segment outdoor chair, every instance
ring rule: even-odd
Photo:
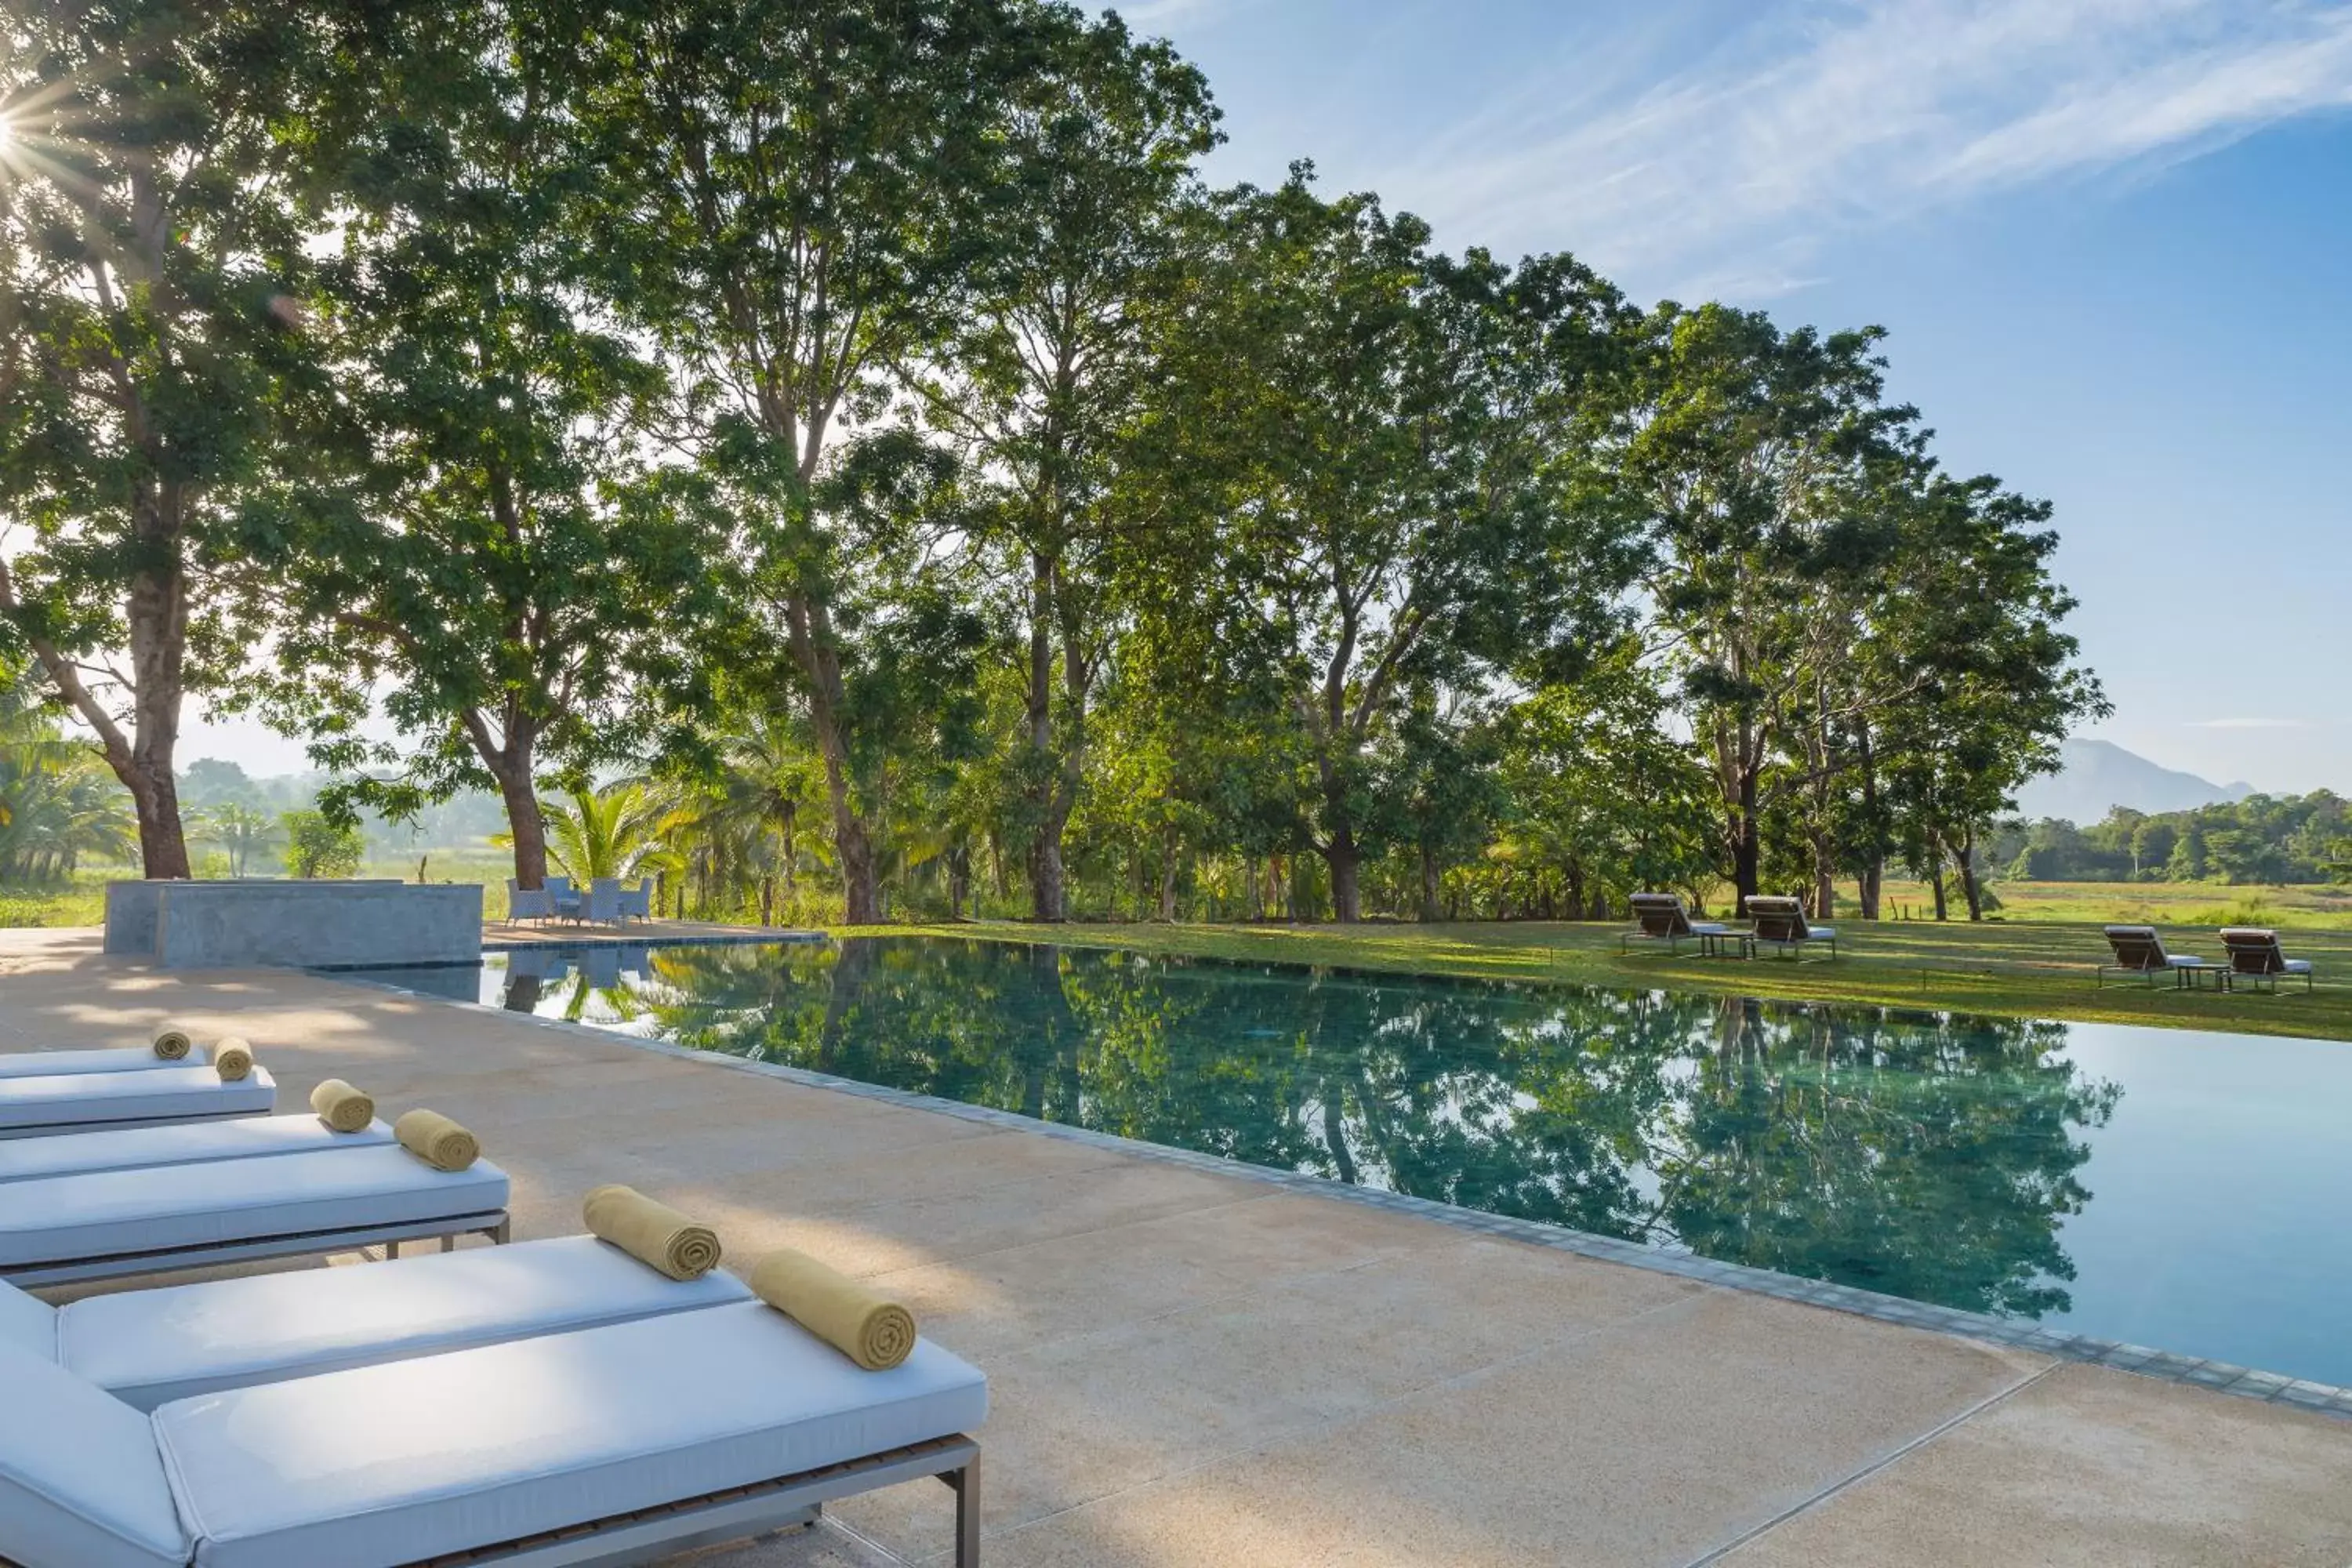
[[[622,889],[620,899],[620,914],[623,920],[634,919],[650,923],[653,917],[652,902],[655,887],[652,879],[641,879],[635,888]]]
[[[0,1184],[100,1171],[152,1169],[390,1144],[395,1142],[391,1129],[379,1119],[359,1131],[333,1131],[315,1114],[266,1115],[123,1130],[109,1130],[0,1142]]]
[[[0,1078],[0,1141],[266,1114],[275,1107],[275,1082],[266,1068],[256,1065],[245,1079],[225,1081],[212,1066],[151,1067],[128,1070]]]
[[[1637,926],[1621,934],[1621,953],[1629,951],[1633,940],[1664,941],[1671,952],[1677,951],[1680,939],[1696,939],[1702,956],[1721,955],[1727,942],[1744,946],[1745,935],[1717,922],[1692,922],[1679,895],[1668,893],[1635,893],[1629,899]]]
[[[2233,928],[2222,930],[2219,935],[2231,959],[2223,983],[2232,990],[2241,980],[2249,981],[2259,990],[2266,984],[2274,993],[2282,977],[2305,979],[2307,993],[2314,987],[2314,968],[2310,961],[2287,958],[2283,952],[2276,931],[2248,928]]]
[[[580,917],[589,924],[620,924],[622,890],[617,878],[596,878],[592,880]]]
[[[2142,975],[2152,985],[2158,975],[2169,975],[2176,986],[2194,986],[2201,974],[2213,972],[2220,980],[2221,969],[2198,957],[2168,954],[2155,927],[2141,925],[2107,925],[2104,931],[2111,948],[2113,962],[2098,966],[2098,984],[2103,986],[2107,973]]]
[[[334,1149],[257,1159],[229,1159],[170,1168],[105,1170],[0,1184],[0,1277],[23,1287],[152,1273],[257,1258],[322,1255],[410,1240],[483,1234],[503,1243],[508,1234],[509,1178],[496,1166],[479,1160],[462,1171],[442,1171],[396,1145]]]
[[[509,921],[515,923],[530,921],[544,921],[554,917],[556,909],[552,889],[547,886],[533,889],[521,889],[515,879],[509,878],[507,881],[509,899]]]
[[[206,1047],[194,1047],[184,1058],[170,1060],[160,1058],[152,1047],[142,1047],[95,1048],[45,1048],[0,1055],[0,1079],[93,1073],[114,1073],[209,1066],[210,1058]]]
[[[545,888],[550,896],[556,918],[571,920],[578,918],[583,897],[572,888],[570,878],[562,876],[550,876],[545,879]]]
[[[262,1274],[90,1297],[57,1309],[0,1283],[0,1335],[51,1353],[58,1365],[142,1411],[200,1394],[754,1300],[750,1288],[721,1269],[680,1281],[593,1236],[583,1235],[417,1257],[380,1265]]]
[[[118,1568],[417,1567],[468,1563],[522,1568],[646,1562],[813,1520],[823,1503],[926,1476],[955,1490],[954,1568],[978,1568],[980,1446],[966,1435],[987,1416],[985,1375],[927,1340],[891,1370],[869,1373],[763,1301],[751,1300],[309,1376],[169,1402],[147,1414],[0,1332],[0,1556],[25,1563]]]
[[[1808,923],[1801,900],[1795,897],[1758,895],[1748,898],[1746,910],[1752,922],[1748,938],[1749,947],[1769,943],[1791,957],[1801,954],[1805,948],[1817,944],[1827,947],[1833,959],[1836,953],[1836,933],[1831,926]]]

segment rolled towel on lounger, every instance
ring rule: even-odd
[[[329,1079],[316,1087],[310,1096],[310,1104],[320,1121],[333,1132],[356,1133],[366,1130],[374,1119],[374,1103],[371,1097],[341,1079]]]
[[[625,1184],[606,1184],[591,1190],[584,1203],[584,1219],[590,1232],[677,1280],[691,1280],[708,1273],[720,1260],[721,1247],[714,1230]]]
[[[241,1037],[230,1036],[221,1039],[213,1050],[213,1064],[222,1081],[240,1081],[250,1076],[254,1064],[254,1054],[251,1045]]]
[[[187,1031],[175,1026],[166,1026],[156,1033],[152,1040],[152,1047],[155,1057],[165,1061],[180,1061],[187,1058],[193,1049],[194,1040]]]
[[[439,1170],[453,1172],[467,1169],[479,1156],[478,1140],[464,1127],[441,1113],[421,1108],[405,1112],[394,1122],[395,1139],[415,1155]]]
[[[752,1269],[748,1280],[755,1294],[869,1371],[885,1371],[901,1364],[912,1352],[918,1336],[914,1319],[907,1308],[802,1252],[787,1249],[762,1258]]]

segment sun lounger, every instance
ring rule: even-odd
[[[2266,983],[2274,992],[2281,978],[2303,977],[2308,992],[2314,985],[2314,967],[2309,961],[2286,958],[2275,930],[2231,928],[2221,931],[2220,937],[2231,959],[2224,982],[2231,990],[2243,979],[2259,989]]]
[[[331,1131],[315,1114],[244,1117],[160,1126],[92,1131],[0,1142],[0,1184],[108,1170],[128,1170],[393,1144],[393,1130],[379,1119],[362,1131],[346,1133]]]
[[[1696,939],[1702,955],[1720,955],[1726,942],[1744,943],[1744,935],[1721,923],[1692,921],[1678,894],[1636,893],[1629,900],[1637,926],[1621,935],[1621,952],[1628,951],[1632,940],[1665,941],[1671,952],[1677,951],[1680,939]]]
[[[871,1373],[756,1300],[177,1400],[144,1415],[62,1367],[0,1342],[0,1557],[44,1568],[69,1563],[79,1568],[408,1568],[460,1562],[513,1568],[644,1562],[808,1520],[823,1502],[929,1475],[957,1490],[956,1566],[978,1568],[978,1446],[968,1435],[987,1415],[985,1376],[927,1341],[896,1369]]]
[[[1825,945],[1834,958],[1836,951],[1836,933],[1831,926],[1808,923],[1801,900],[1794,897],[1755,895],[1747,900],[1747,910],[1753,926],[1748,937],[1751,945],[1772,945],[1791,956],[1814,944]]]
[[[2103,985],[2107,973],[2141,974],[2150,984],[2159,976],[2169,976],[2176,986],[2196,984],[2201,973],[2218,973],[2218,967],[2194,956],[2168,954],[2155,927],[2141,925],[2107,925],[2104,931],[2112,950],[2113,963],[2098,966],[2098,984]]]
[[[135,1070],[72,1073],[0,1079],[0,1141],[104,1130],[154,1126],[268,1113],[275,1105],[275,1082],[266,1069],[257,1065],[244,1079],[225,1081],[211,1066],[153,1066]]]
[[[90,1297],[56,1309],[0,1282],[0,1333],[142,1410],[198,1394],[752,1300],[749,1288],[724,1271],[678,1281],[592,1236],[576,1236],[415,1258],[395,1263],[263,1274]]]
[[[21,1286],[156,1272],[243,1259],[320,1254],[406,1240],[481,1234],[506,1240],[509,1182],[503,1172],[484,1161],[458,1172],[437,1171],[396,1144],[206,1163],[159,1171],[113,1170],[0,1184],[0,1277]]]
[[[152,1047],[63,1048],[41,1049],[0,1055],[0,1079],[55,1076],[90,1072],[112,1072],[206,1066],[210,1061],[208,1047],[195,1045],[182,1059],[168,1060],[159,1058]]]

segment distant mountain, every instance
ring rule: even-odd
[[[2184,810],[2218,802],[2235,802],[2256,792],[2243,782],[2221,786],[2191,773],[2164,768],[2110,742],[2071,738],[2062,744],[2063,767],[2059,773],[2030,782],[2019,794],[2019,813],[2031,820],[2055,816],[2084,826],[2103,819],[2117,805],[2150,814]]]

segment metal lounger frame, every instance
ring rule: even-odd
[[[2233,992],[2241,982],[2250,983],[2256,991],[2267,989],[2274,994],[2278,992],[2281,980],[2304,978],[2307,994],[2315,989],[2315,975],[2313,970],[2306,969],[2298,973],[2284,972],[2256,972],[2239,970],[2232,966],[2222,967],[2222,985]]]
[[[484,1548],[472,1549],[410,1564],[403,1568],[618,1568],[814,1521],[825,1502],[924,1477],[936,1477],[957,1493],[954,1568],[978,1568],[980,1558],[980,1445],[959,1434],[835,1465]]]
[[[502,1245],[510,1237],[510,1221],[506,1210],[387,1225],[289,1234],[241,1241],[27,1264],[0,1268],[0,1279],[17,1286],[46,1285],[179,1270],[231,1262],[347,1251],[381,1243],[394,1256],[400,1242],[438,1237],[448,1251],[460,1235],[481,1234]]]
[[[139,1119],[48,1123],[22,1127],[0,1128],[0,1142],[47,1136],[192,1124],[251,1117],[261,1113],[247,1108]]]
[[[2097,965],[2097,987],[2104,987],[2105,975],[2111,973],[2121,974],[2143,975],[2152,987],[2159,974],[2171,974],[2176,988],[2189,984],[2191,976],[2200,970],[2197,966],[2168,965],[2163,968],[2135,966],[2109,963]]]

